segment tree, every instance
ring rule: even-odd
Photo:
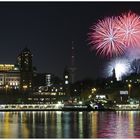
[[[140,73],[140,59],[134,59],[131,64],[131,68],[133,72],[133,73],[138,74]]]

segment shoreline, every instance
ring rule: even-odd
[[[13,112],[17,111],[15,112],[26,111],[31,111],[29,112],[38,111],[62,111],[66,112],[70,111],[81,112],[81,111],[88,112],[96,111],[99,112],[108,112],[109,110],[109,112],[113,111],[111,112],[122,111],[140,111],[140,109],[128,110],[122,110],[108,109],[93,110],[89,109],[89,110],[82,109],[78,110],[79,109],[68,109],[70,110],[62,109],[0,109],[0,112]]]

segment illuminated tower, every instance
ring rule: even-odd
[[[69,67],[70,75],[70,82],[73,84],[75,81],[75,74],[76,70],[75,63],[75,52],[74,43],[72,40],[72,47],[71,60],[71,66]]]
[[[64,92],[65,92],[67,97],[71,96],[70,95],[70,78],[69,69],[66,67],[65,67],[63,75],[63,80]]]
[[[33,79],[32,81],[33,75],[32,60],[32,55],[30,50],[26,47],[27,48],[23,49],[17,58],[17,62],[20,70],[20,78],[21,76],[20,85],[21,91],[28,91],[32,89],[32,83]]]
[[[69,87],[70,81],[70,75],[67,67],[65,67],[63,75],[64,83],[65,87]]]

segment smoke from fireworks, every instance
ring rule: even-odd
[[[131,69],[133,73],[138,73],[136,74],[140,73],[140,48],[136,47],[137,48],[130,47],[132,48],[128,48],[125,54],[126,54],[125,57],[131,64]]]
[[[140,47],[134,47],[136,48],[131,47],[127,49],[125,53],[125,57],[131,61],[133,61],[135,59],[139,59],[140,57]]]
[[[137,14],[130,12],[127,13],[122,15],[115,18],[106,18],[102,20],[100,20],[97,24],[92,26],[91,31],[89,34],[89,36],[90,44],[93,46],[91,48],[96,50],[97,52],[97,54],[99,54],[103,56],[113,57],[114,56],[118,56],[124,53],[129,47],[133,47],[140,46],[140,18]]]

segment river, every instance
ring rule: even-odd
[[[140,112],[138,111],[115,111],[91,112],[77,112],[45,111],[41,111],[33,112],[27,111],[29,112],[0,112],[0,138],[140,138]]]

